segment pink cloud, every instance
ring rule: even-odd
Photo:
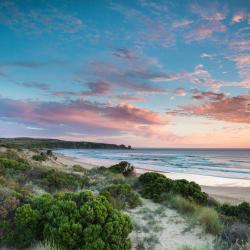
[[[199,16],[204,20],[211,22],[219,22],[225,19],[227,14],[227,9],[225,6],[217,4],[217,3],[208,1],[199,5],[196,3],[192,3],[190,6],[191,11],[195,14]]]
[[[177,28],[181,28],[190,26],[193,22],[192,20],[186,19],[181,19],[183,20],[178,20],[173,22],[172,25],[172,26],[174,29]]]
[[[187,93],[184,89],[180,88],[178,88],[174,90],[174,94],[178,96],[182,96],[183,97],[187,95]]]
[[[231,48],[237,51],[249,51],[250,49],[250,40],[239,40],[235,41],[230,42],[230,44],[229,44]]]
[[[141,130],[141,126],[154,128],[154,127],[161,128],[168,123],[167,117],[162,117],[159,113],[146,109],[136,107],[130,104],[121,103],[117,105],[113,105],[106,103],[102,103],[79,100],[66,102],[34,102],[22,101],[7,99],[0,99],[1,110],[0,111],[0,116],[17,121],[39,127],[45,125],[47,126],[59,124],[64,124],[73,128],[76,127],[84,129],[84,127],[88,127],[112,130],[113,129],[114,133],[127,133],[136,135],[138,130]]]
[[[246,13],[243,11],[239,11],[239,12],[235,14],[232,18],[232,22],[234,23],[238,23],[242,22],[246,17],[247,19],[247,13]]]
[[[198,105],[190,105],[183,107],[180,113],[187,115],[201,116],[206,117],[217,120],[221,120],[229,122],[240,123],[250,123],[250,114],[249,110],[250,104],[250,95],[242,95],[234,97],[227,97],[223,94],[219,94],[210,92],[201,92],[203,93],[193,95],[193,99],[205,100],[205,103]]]
[[[222,24],[218,24],[216,23],[214,24],[202,25],[192,30],[184,35],[185,39],[186,42],[188,43],[194,41],[198,41],[203,40],[209,38],[211,38],[214,33],[223,32],[227,31],[226,30],[226,26]]]
[[[250,79],[250,54],[240,54],[231,58],[231,60],[235,62],[236,66],[236,67],[239,71],[240,76],[247,79]]]

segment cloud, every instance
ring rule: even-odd
[[[210,91],[206,92],[200,92],[194,91],[192,97],[193,99],[200,100],[209,99],[211,101],[220,101],[226,98],[224,94],[222,93],[215,93]]]
[[[214,59],[215,55],[213,54],[205,53],[203,53],[199,56],[202,58]]]
[[[52,94],[59,97],[68,96],[83,96],[81,97],[88,96],[94,96],[103,95],[107,95],[111,93],[111,88],[112,84],[108,82],[98,81],[100,82],[90,82],[86,83],[87,86],[89,90],[83,91],[57,91]]]
[[[120,48],[116,50],[113,54],[115,56],[120,58],[129,60],[133,60],[137,58],[135,54],[132,50],[125,48]]]
[[[181,28],[189,26],[193,23],[193,21],[188,19],[181,19],[183,20],[178,20],[173,22],[172,25],[172,26],[174,29],[179,28]]]
[[[73,34],[81,31],[84,27],[83,21],[79,18],[65,12],[61,9],[59,10],[53,6],[46,4],[43,5],[43,8],[36,8],[34,5],[25,4],[29,2],[21,1],[22,2],[7,0],[2,0],[0,4],[0,22],[10,28],[16,31],[24,31],[29,33],[36,33],[36,34],[57,32],[65,34]]]
[[[178,96],[182,96],[183,97],[187,95],[187,92],[182,88],[178,88],[174,90],[174,94]]]
[[[222,24],[213,23],[211,24],[203,24],[186,33],[184,36],[186,42],[189,43],[195,41],[200,41],[206,39],[211,38],[214,33],[217,33],[224,32],[227,30],[226,26]]]
[[[250,40],[238,40],[236,41],[231,41],[229,45],[230,45],[231,48],[237,51],[249,51],[250,49]]]
[[[238,23],[242,22],[245,18],[246,19],[248,15],[247,14],[245,11],[242,10],[238,12],[232,17],[232,22],[234,23]]]
[[[240,76],[244,78],[250,79],[250,54],[239,54],[237,55],[230,58],[230,59],[235,62],[236,66],[236,67],[239,71]]]
[[[133,32],[132,29],[129,33],[129,37],[133,37],[133,41],[137,46],[141,46],[146,44],[151,46],[155,46],[168,47],[175,44],[175,37],[171,29],[171,26],[162,20],[161,16],[165,15],[169,12],[162,13],[163,8],[164,10],[164,5],[155,3],[154,4],[144,1],[143,6],[148,8],[148,10],[152,12],[153,18],[151,15],[147,15],[142,11],[138,9],[128,7],[124,5],[117,3],[111,3],[110,6],[111,9],[121,14],[128,20],[133,22]],[[152,5],[155,10],[157,10],[154,8],[156,5],[158,9],[161,9],[161,11],[154,11],[148,7]]]
[[[45,91],[50,89],[50,85],[49,84],[34,82],[22,82],[24,83],[20,83],[19,85],[30,88],[34,88],[39,89]]]
[[[190,116],[190,115],[207,117],[212,119],[219,120],[236,123],[250,123],[250,112],[249,114],[250,96],[248,95],[243,95],[232,97],[225,97],[225,95],[221,93],[201,92],[202,93],[197,93],[193,95],[193,99],[205,101],[203,104],[197,105],[188,105],[180,108],[182,109],[178,111],[177,110],[176,114],[182,114]]]
[[[203,2],[202,5],[200,5],[196,3],[192,3],[190,6],[190,11],[202,18],[203,20],[211,22],[219,22],[225,19],[227,14],[227,9],[225,6],[217,4],[218,3],[210,1],[212,2],[207,1],[209,2]]]
[[[100,62],[96,61],[86,65],[83,71],[80,72],[78,77],[79,81],[85,83],[82,79],[82,77],[90,79],[90,82],[95,82],[95,79],[102,79],[102,81],[107,82],[113,88],[118,88],[116,87],[128,89],[140,92],[155,93],[165,93],[164,89],[151,84],[151,79],[159,75],[160,73],[152,69],[151,66],[155,66],[157,62],[150,60],[145,60],[144,63],[140,63],[140,60],[136,60],[134,64],[127,64],[122,67],[117,65],[105,62]]]
[[[0,113],[1,119],[7,119],[29,124],[28,127],[35,127],[54,126],[60,124],[64,124],[65,127],[77,128],[79,130],[85,130],[85,128],[95,128],[101,130],[105,135],[105,130],[111,131],[112,128],[115,134],[119,133],[122,134],[127,133],[136,135],[137,131],[140,130],[142,125],[146,128],[149,126],[153,128],[156,127],[160,128],[168,123],[167,117],[162,117],[159,113],[146,109],[136,107],[130,104],[121,103],[116,105],[112,105],[108,103],[91,102],[89,101],[79,100],[63,102],[52,102],[24,101],[1,98],[0,103],[1,108]]]
[[[32,61],[24,60],[26,61],[22,61],[4,62],[0,63],[0,67],[6,68],[7,67],[13,67],[28,68],[33,69],[42,68],[50,66],[57,65],[61,66],[61,65],[65,64],[65,62],[56,60],[44,61]]]
[[[45,129],[43,128],[37,127],[33,127],[27,126],[26,129],[31,130],[37,130],[40,131]]]
[[[112,98],[117,99],[121,102],[126,102],[124,103],[131,102],[140,102],[145,101],[145,97],[141,96],[135,96],[124,94],[125,95],[120,95],[112,96]]]

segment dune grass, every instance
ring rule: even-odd
[[[204,207],[206,208],[201,208],[198,218],[205,231],[205,232],[210,233],[215,235],[219,234],[222,230],[223,226],[221,224],[218,213],[212,208],[208,208]]]

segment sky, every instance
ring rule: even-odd
[[[250,147],[250,0],[215,1],[157,0],[128,0],[124,1],[94,0],[0,0],[0,137],[33,137],[104,142],[130,145],[137,147]]]

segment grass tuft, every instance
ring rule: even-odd
[[[199,218],[198,216],[199,221],[203,227],[206,233],[210,233],[214,235],[215,235],[219,234],[222,230],[223,228],[220,221],[218,213],[212,208],[202,208],[199,214]]]

